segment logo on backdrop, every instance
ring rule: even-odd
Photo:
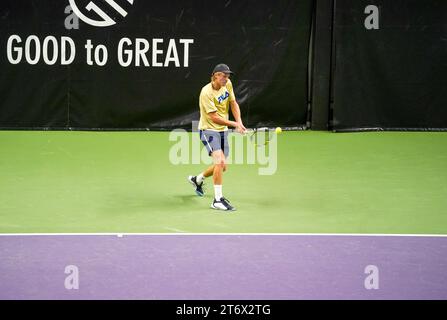
[[[75,60],[80,47],[85,50],[85,63],[90,66],[97,66],[102,67],[108,65],[110,56],[116,59],[114,63],[125,68],[130,67],[181,68],[188,68],[190,61],[190,48],[194,43],[194,39],[188,38],[152,38],[132,37],[124,34],[121,39],[115,43],[108,44],[102,43],[97,39],[85,39],[84,43],[76,44],[74,39],[68,36],[43,35],[28,34],[30,35],[11,34],[7,40],[6,53],[9,63],[14,65],[24,63],[31,65],[43,64],[50,65],[71,65]],[[129,11],[136,1],[132,0],[70,0],[64,11],[67,16],[64,22],[65,30],[79,30],[79,20],[96,27],[105,27],[114,25],[121,21],[127,16]],[[110,55],[110,50],[114,50],[117,55]]]
[[[88,0],[69,0],[70,5],[75,15],[84,22],[95,27],[106,27],[114,25],[125,18],[128,13],[126,10],[130,6],[134,4],[134,0],[96,0],[92,1]],[[89,14],[86,13],[88,10]]]

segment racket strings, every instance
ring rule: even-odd
[[[256,146],[260,146],[267,145],[273,137],[274,131],[268,128],[257,128],[259,129],[254,129],[252,133],[251,131],[249,138],[250,137],[251,142],[255,144]]]

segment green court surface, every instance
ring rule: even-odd
[[[258,175],[259,164],[231,164],[224,176],[224,193],[238,209],[234,214],[219,213],[209,208],[213,191],[211,179],[207,179],[208,193],[204,198],[197,197],[186,179],[189,174],[198,174],[204,166],[195,164],[175,165],[169,161],[169,150],[175,143],[168,140],[169,132],[92,132],[36,131],[0,131],[0,233],[7,233],[129,233],[133,232],[150,233],[200,232],[205,233],[376,233],[447,234],[447,133],[398,132],[338,133],[306,131],[285,132],[278,137],[278,164],[276,174],[268,176]]]

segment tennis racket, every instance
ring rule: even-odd
[[[247,129],[245,134],[247,135],[249,141],[254,144],[254,145],[259,147],[267,145],[273,138],[273,137],[275,133],[275,129],[270,128],[266,127],[260,127],[262,128],[257,128]]]

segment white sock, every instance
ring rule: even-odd
[[[223,197],[222,190],[222,185],[214,185],[215,195],[215,200],[217,201],[221,201],[219,200]]]
[[[199,185],[205,178],[203,174],[204,173],[199,173],[201,174],[197,175],[196,180]]]

